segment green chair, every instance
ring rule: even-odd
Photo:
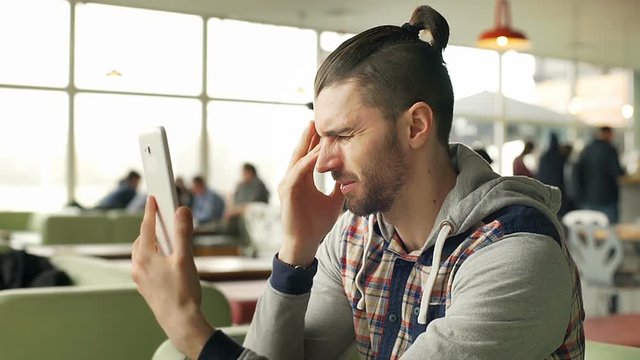
[[[152,360],[188,360],[185,356],[177,351],[170,342],[171,341],[167,340],[161,344],[154,354]],[[243,325],[239,326],[225,327],[219,328],[228,336],[238,343],[242,344],[248,332],[250,325]],[[339,360],[358,360],[360,359],[355,342],[354,341],[338,359]]]
[[[111,264],[106,260],[68,256],[52,258],[54,264],[68,273],[74,282],[75,286],[20,289],[0,291],[0,317],[2,324],[0,331],[0,357],[8,359],[92,359],[96,360],[119,359],[150,359],[154,352],[166,337],[149,308],[131,280],[128,268]],[[230,307],[224,295],[211,285],[203,284],[202,293],[203,311],[208,320],[217,326],[227,326],[231,324]]]
[[[591,341],[586,341],[586,345],[585,360],[636,360],[640,359],[640,348],[609,344]]]
[[[29,230],[29,226],[33,212],[5,211],[0,211],[0,229],[5,230],[20,231],[24,231]]]
[[[182,354],[175,349],[169,340],[166,340],[160,345],[154,354],[152,360],[186,360],[187,358]],[[244,325],[240,326],[235,326],[218,328],[221,330],[228,336],[238,343],[242,344],[247,333],[250,325]]]
[[[112,242],[112,229],[110,221],[105,214],[89,214],[85,215],[65,214],[52,214],[43,216],[40,224],[35,226],[39,227],[42,235],[42,244],[48,245],[59,244],[109,243]]]
[[[140,227],[143,218],[143,214],[121,212],[120,210],[115,212],[109,212],[107,216],[111,224],[111,234],[112,238],[111,241],[117,243],[132,243],[138,236],[140,232]]]

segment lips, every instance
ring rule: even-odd
[[[340,183],[340,188],[341,192],[345,195],[352,191],[355,186],[355,182],[344,182]]]

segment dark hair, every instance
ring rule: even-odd
[[[198,176],[193,177],[192,181],[194,184],[201,185],[205,186],[205,182],[203,177],[198,175]]]
[[[129,181],[132,180],[139,180],[141,177],[139,173],[133,170],[129,172],[126,177],[125,180]]]
[[[252,175],[257,176],[257,171],[254,165],[253,165],[249,163],[245,163],[244,165],[243,163],[243,170],[246,171],[250,172]]]
[[[449,36],[449,25],[442,15],[428,6],[419,6],[414,12],[409,23],[402,26],[385,25],[366,30],[343,43],[325,60],[318,70],[315,81],[315,98],[325,88],[344,81],[353,80],[362,88],[362,100],[365,105],[379,109],[388,120],[395,121],[401,113],[417,102],[423,101],[431,107],[436,121],[437,138],[443,144],[447,145],[453,116],[453,92],[450,78],[442,56],[442,51],[446,47]],[[421,40],[419,36],[421,28],[423,33],[432,37],[429,42]]]
[[[599,132],[604,133],[612,133],[612,128],[609,126],[602,126],[599,128]]]

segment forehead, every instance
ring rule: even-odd
[[[371,124],[375,119],[384,120],[382,114],[378,109],[364,105],[361,99],[361,92],[355,82],[351,81],[347,81],[329,86],[323,89],[317,97],[314,107],[316,129],[321,136],[326,132],[345,127],[359,127],[367,124]]]

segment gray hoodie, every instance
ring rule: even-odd
[[[404,252],[393,226],[385,222],[381,214],[360,218],[348,212],[342,215],[321,245],[317,255],[317,266],[308,271],[289,268],[275,259],[270,285],[259,301],[254,319],[239,359],[337,359],[357,347],[361,358],[445,359],[580,359],[584,357],[583,313],[578,274],[562,240],[562,230],[555,216],[560,204],[560,191],[528,177],[500,177],[472,150],[460,144],[449,147],[452,161],[458,173],[454,189],[448,194],[423,249],[410,253]]]

